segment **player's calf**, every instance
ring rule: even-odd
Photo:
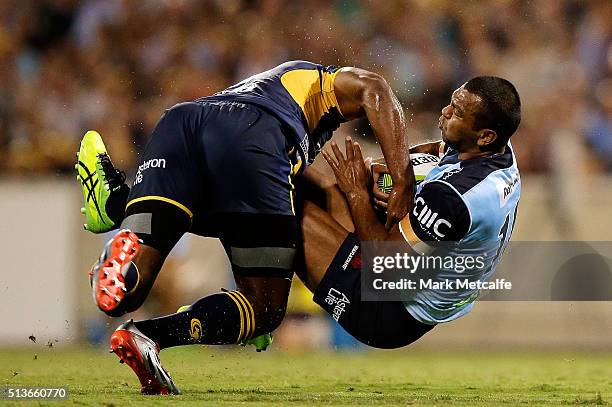
[[[201,298],[191,305],[182,307],[175,313],[167,316],[135,322],[135,326],[140,332],[153,340],[162,349],[170,347],[193,344],[208,344],[212,345],[250,343],[250,340],[277,328],[285,314],[289,282],[282,287],[276,286],[272,283],[270,292],[277,292],[282,295],[274,295],[274,301],[267,296],[254,296],[241,290],[231,291],[226,291]],[[260,349],[264,349],[272,342],[269,336],[254,344]]]
[[[248,277],[240,275],[235,275],[236,284],[243,295],[252,306],[256,321],[257,321],[252,337],[256,337],[260,335],[274,331],[281,323],[286,313],[287,304],[291,281],[289,279],[276,277]]]
[[[226,291],[201,298],[190,306],[182,307],[177,313],[157,318],[135,322],[135,326],[145,335],[157,343],[161,349],[177,346],[193,344],[208,344],[212,345],[231,344],[239,344],[252,338],[256,328],[256,319],[252,304],[241,291]]]
[[[99,259],[93,267],[90,273],[94,301],[103,312],[112,317],[119,317],[127,313],[135,311],[144,303],[151,289],[167,255],[175,244],[189,227],[191,222],[188,216],[174,205],[160,201],[146,200],[137,202],[129,207],[126,216],[121,225],[122,230],[115,235],[106,245]]]

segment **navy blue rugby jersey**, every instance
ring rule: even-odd
[[[332,66],[327,67],[306,61],[289,61],[269,70],[250,77],[226,89],[211,96],[200,99],[197,101],[234,101],[258,105],[273,114],[286,124],[303,160],[307,165],[313,162],[315,157],[341,123],[346,122],[339,108],[334,89],[334,81],[339,69]]]

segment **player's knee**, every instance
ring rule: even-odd
[[[256,323],[255,335],[272,331],[280,325],[285,314],[290,283],[294,268],[299,236],[297,220],[293,215],[239,214],[228,214],[224,221],[220,236],[231,263],[238,288],[249,301],[254,311]]]
[[[127,208],[121,228],[128,229],[137,234],[143,243],[140,248],[148,246],[151,253],[146,256],[153,256],[153,259],[165,258],[184,233],[188,231],[192,221],[186,212],[174,205],[163,201],[153,200],[145,200],[134,203]]]

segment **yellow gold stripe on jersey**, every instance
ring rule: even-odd
[[[234,291],[233,294],[235,294],[238,299],[242,300],[243,305],[246,307],[247,315],[246,321],[247,320],[245,336],[242,340],[250,339],[255,331],[255,320],[254,311],[250,303],[243,293],[239,291]]]
[[[289,192],[290,196],[291,209],[293,214],[295,215],[294,200],[294,193],[295,187],[292,181],[292,176],[293,176],[298,173],[300,166],[301,168],[302,160],[298,158],[298,162],[294,165],[290,157],[289,159],[290,167],[291,167],[290,171],[288,175],[288,181],[290,188]]]
[[[301,167],[303,162],[301,158],[300,157],[295,165],[292,165],[291,175],[294,176],[298,173]]]
[[[421,240],[415,233],[412,227],[410,222],[409,215],[406,215],[399,223],[399,228],[402,235],[411,248],[421,255],[426,255],[432,252],[434,248]]]
[[[244,312],[241,305],[240,304],[237,299],[233,296],[231,292],[225,292],[234,302],[236,305],[239,312],[240,318],[240,328],[238,336],[236,343],[240,343],[242,339],[241,339],[244,333]]]
[[[184,205],[172,199],[160,196],[144,196],[139,198],[134,199],[128,202],[126,206],[126,209],[131,205],[138,202],[149,200],[156,200],[166,202],[176,206],[188,214],[190,218],[193,218],[193,212],[188,208]]]
[[[295,69],[282,74],[281,78],[281,82],[283,86],[302,110],[308,123],[309,131],[313,131],[317,126],[321,118],[333,108],[335,108],[340,112],[334,89],[334,83],[336,75],[340,71],[330,72],[321,71],[314,69]]]

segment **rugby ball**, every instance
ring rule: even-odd
[[[429,154],[421,153],[410,154],[410,161],[412,165],[415,177],[415,180],[417,185],[424,180],[431,170],[439,163],[440,159],[439,157]],[[384,173],[378,178],[377,182],[379,190],[387,194],[391,193],[392,187],[392,180],[389,173]]]

